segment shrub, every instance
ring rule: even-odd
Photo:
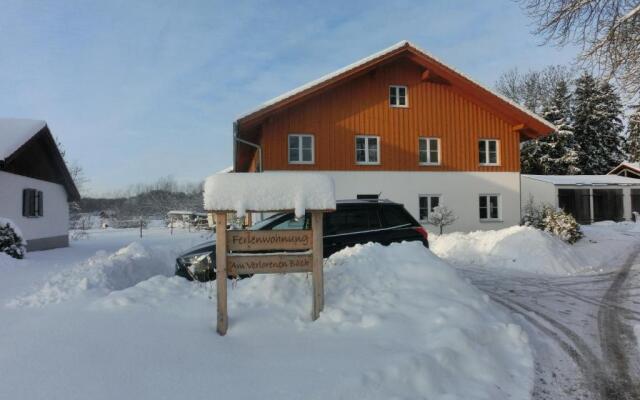
[[[572,244],[578,241],[583,235],[580,226],[572,215],[561,209],[558,209],[548,204],[535,204],[531,197],[523,209],[523,217],[522,224],[526,226],[530,226],[552,234],[566,242]]]
[[[583,237],[583,234],[578,223],[572,215],[567,213],[560,209],[549,208],[545,213],[545,216],[543,220],[544,230],[560,238],[567,243],[573,244]]]
[[[26,243],[22,236],[21,232],[17,229],[13,223],[7,220],[0,220],[0,252],[6,253],[10,256],[18,259],[22,259],[26,252]]]

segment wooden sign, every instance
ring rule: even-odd
[[[262,251],[267,250],[306,250],[311,248],[312,234],[310,230],[286,230],[264,231],[236,230],[231,230],[227,232],[227,243],[229,251],[251,251],[258,250]]]
[[[323,211],[311,211],[312,225],[312,230],[243,231],[236,230],[226,231],[227,213],[219,210],[216,214],[216,244],[217,330],[220,335],[225,335],[228,328],[227,301],[227,276],[269,273],[278,273],[311,272],[313,292],[312,313],[312,319],[316,321],[324,306],[323,271]],[[307,250],[303,253],[283,253],[292,250]],[[250,254],[228,253],[250,251]],[[252,253],[260,251],[273,251],[270,253]],[[274,254],[274,250],[284,252]]]
[[[263,255],[229,255],[227,258],[227,268],[228,274],[233,276],[240,275],[275,273],[297,273],[312,272],[313,258],[311,254],[293,255],[289,254],[285,255],[283,254],[271,255],[265,254]]]

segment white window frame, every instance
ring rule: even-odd
[[[407,108],[409,107],[409,103],[408,88],[406,85],[391,85],[389,86],[388,97],[388,103],[390,107],[395,108]],[[400,88],[404,88],[405,92],[405,104],[403,105],[398,104],[398,100],[400,96],[398,95],[399,91],[397,90]],[[395,91],[396,104],[392,104],[391,101],[391,90],[394,89]]]
[[[289,164],[315,164],[315,138],[313,134],[296,133],[288,134],[287,141],[287,158]],[[311,161],[303,161],[303,153],[302,138],[307,137],[311,138]],[[298,137],[299,142],[298,155],[298,160],[291,160],[291,137]]]
[[[481,222],[498,222],[502,221],[502,202],[501,195],[497,193],[481,193],[478,197],[478,217]],[[495,197],[493,196],[497,197],[498,214],[497,218],[492,218],[491,215],[490,197]],[[480,218],[480,198],[485,196],[487,203],[487,218]]]
[[[354,153],[355,161],[357,165],[377,165],[381,164],[380,137],[373,135],[356,135],[354,141]],[[369,161],[369,140],[375,137],[377,146],[376,147],[377,157],[377,161],[373,162]],[[358,149],[357,148],[357,140],[362,137],[365,141],[365,161],[358,161],[357,154]]]
[[[435,137],[421,136],[420,138],[419,136],[418,157],[419,165],[425,165],[436,166],[441,164],[441,141],[439,137]],[[427,156],[427,162],[420,162],[420,142],[425,139],[427,146],[426,152]],[[431,140],[436,140],[437,144],[438,162],[431,162]]]
[[[484,166],[499,166],[501,162],[500,145],[500,139],[492,139],[488,138],[486,139],[479,139],[479,143],[485,142],[485,154],[486,152],[485,158],[486,162],[481,162],[481,152],[478,147],[479,153],[478,152],[479,159],[479,165]],[[491,142],[496,142],[496,162],[494,163],[489,162],[489,150],[488,143]]]
[[[432,198],[438,198],[438,206],[442,206],[442,195],[440,194],[419,194],[418,197],[418,215],[420,222],[428,222],[428,217],[432,210],[433,209],[432,204]],[[420,199],[425,197],[429,200],[426,201],[428,202],[427,207],[428,208],[427,213],[427,218],[421,218],[420,214],[421,210],[420,203]]]

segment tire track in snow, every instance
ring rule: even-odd
[[[613,282],[603,297],[603,303],[598,312],[598,327],[600,335],[600,342],[604,359],[607,363],[608,370],[615,384],[607,388],[607,398],[625,400],[640,399],[640,382],[637,371],[633,372],[630,367],[630,358],[634,355],[636,360],[638,356],[637,346],[633,341],[634,336],[631,327],[623,323],[618,308],[608,305],[620,302],[621,292],[629,276],[632,267],[640,251],[636,251],[629,258],[624,266],[615,277]]]
[[[556,320],[512,299],[505,298],[496,293],[485,290],[493,300],[512,311],[521,315],[532,325],[538,330],[557,343],[560,347],[575,363],[580,370],[583,376],[583,383],[590,387],[592,394],[596,395],[603,400],[608,400],[609,398],[605,396],[605,388],[609,387],[607,376],[606,372],[601,368],[599,359],[593,353],[585,342],[573,331]],[[561,337],[560,333],[566,337],[570,342],[566,341]],[[556,330],[549,328],[545,323],[556,329]],[[537,379],[535,384],[538,384]]]

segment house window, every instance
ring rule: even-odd
[[[427,221],[429,216],[435,207],[440,206],[440,195],[419,195],[419,219],[422,221]]]
[[[499,165],[499,141],[494,139],[481,139],[479,142],[479,159],[481,165]]]
[[[394,85],[389,87],[389,105],[392,107],[407,107],[408,105],[407,90],[407,86],[400,86]]]
[[[25,217],[43,217],[43,192],[35,189],[23,189],[23,208],[22,215]]]
[[[501,215],[500,204],[500,196],[496,194],[484,194],[479,196],[479,218],[483,221],[500,220]]]
[[[440,165],[440,138],[433,138],[419,137],[419,163],[423,165]]]
[[[314,164],[314,136],[307,134],[290,134],[288,137],[288,144],[289,164]]]
[[[379,137],[375,136],[356,136],[356,164],[380,164],[380,142]]]

